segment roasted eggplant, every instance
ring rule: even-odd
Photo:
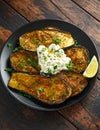
[[[28,94],[45,103],[50,104],[58,104],[63,102],[68,98],[71,96],[72,90],[69,86],[64,83],[61,79],[56,76],[49,77],[49,78],[39,75],[31,75],[23,73],[12,73],[12,75],[8,85],[9,85],[10,88],[18,90],[24,92]]]
[[[73,38],[70,33],[64,32],[54,27],[47,27],[41,30],[37,30],[30,32],[24,34],[20,36],[19,40],[20,44],[20,46],[17,52],[13,52],[10,57],[10,61],[12,66],[17,72],[13,72],[10,79],[8,83],[9,88],[12,89],[23,92],[30,95],[36,99],[44,103],[51,105],[63,103],[67,98],[73,97],[81,93],[85,88],[88,84],[87,78],[85,78],[82,74],[82,73],[86,68],[88,66],[89,56],[88,50],[85,47],[81,46],[71,46],[75,44],[75,42]],[[47,47],[53,43],[57,44],[62,48],[63,48],[66,55],[66,56],[71,58],[71,62],[67,65],[68,70],[64,70],[55,75],[47,75],[40,73],[40,67],[38,64],[38,57],[36,52],[39,45],[44,45]]]
[[[66,85],[71,87],[72,88],[72,92],[71,96],[75,96],[82,92],[87,85],[88,83],[87,78],[86,78],[81,74],[74,72],[68,71],[70,72],[61,72],[59,75],[60,78],[65,81]]]
[[[79,73],[83,72],[86,68],[88,64],[89,60],[89,55],[88,51],[85,47],[81,46],[77,46],[79,47],[72,47],[68,49],[65,50],[65,52],[66,56],[70,57],[72,61],[72,67],[69,69],[72,71]]]
[[[37,30],[30,32],[28,32],[20,36],[19,40],[20,44],[20,46],[24,49],[31,51],[36,51],[37,47],[40,45],[45,45],[47,47],[51,44],[53,43],[58,44],[60,44],[58,45],[62,48],[70,46],[74,44],[75,44],[75,42],[73,38],[70,33],[66,32],[63,32],[59,30],[54,28],[53,30],[52,26],[50,29],[49,26],[46,30],[46,28],[41,30]]]
[[[10,61],[13,68],[18,71],[32,73],[39,73],[40,68],[38,64],[38,61],[37,54],[32,52],[27,51],[19,48],[17,52],[12,53],[10,57]]]

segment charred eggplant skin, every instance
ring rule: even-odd
[[[44,103],[51,105],[59,104],[62,103],[71,97],[73,97],[81,93],[85,88],[88,84],[88,80],[82,75],[82,73],[86,68],[88,65],[89,57],[89,53],[87,49],[85,47],[81,46],[73,46],[75,45],[75,41],[70,33],[66,32],[64,32],[54,27],[47,27],[41,30],[37,30],[30,32],[28,32],[20,36],[19,39],[20,46],[18,50],[19,51],[14,52],[10,55],[10,59],[11,65],[17,72],[13,72],[8,83],[9,88],[15,90],[23,92],[27,94]],[[71,58],[71,63],[69,67],[68,71],[62,71],[55,75],[49,75],[49,76],[40,73],[40,67],[38,64],[38,57],[36,52],[39,45],[44,45],[47,47],[53,43],[54,43],[58,45],[62,48],[63,48],[66,55],[66,56]]]
[[[63,82],[59,77],[55,76],[53,76],[49,78],[39,75],[31,75],[23,73],[12,73],[11,79],[10,79],[8,84],[9,88],[10,88],[24,92],[45,103],[50,104],[58,104],[63,102],[71,96],[72,90],[72,89]]]

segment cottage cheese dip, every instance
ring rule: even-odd
[[[70,66],[71,62],[71,58],[67,57],[65,53],[64,54],[64,50],[60,48],[60,46],[55,44],[51,44],[48,48],[46,46],[42,45],[41,45],[37,48],[38,62],[41,68],[40,72],[42,72],[48,74],[56,74],[63,70],[67,70],[69,69],[68,66]]]

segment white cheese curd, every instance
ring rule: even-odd
[[[60,46],[55,44],[51,44],[48,48],[46,46],[42,45],[41,45],[37,48],[38,62],[41,68],[40,72],[43,72],[49,74],[56,74],[62,70],[68,70],[68,65],[70,64],[71,60],[71,58],[67,57],[65,53],[64,54],[64,50],[60,48]]]

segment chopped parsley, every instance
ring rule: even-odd
[[[33,43],[36,44],[38,44],[38,40],[34,39]]]
[[[73,64],[71,60],[69,63],[70,64],[68,64],[65,66],[69,69],[67,70],[71,70],[73,68]]]
[[[44,90],[43,87],[39,87],[37,90],[38,97],[40,97],[41,94],[39,93],[42,92]]]
[[[13,72],[15,70],[12,68],[5,68],[5,71],[9,72]]]
[[[20,43],[22,48],[24,48],[24,42],[22,42]]]
[[[56,68],[57,69],[58,66],[56,65],[53,67],[55,71]]]
[[[35,59],[35,60],[31,62],[31,66],[34,67],[38,65],[38,59]]]
[[[43,87],[39,87],[38,90],[38,91],[42,92],[44,90]]]
[[[51,69],[49,68],[48,67],[47,73],[50,74],[51,73]]]
[[[25,62],[21,62],[18,64],[22,67],[26,66],[26,63]]]
[[[61,42],[61,39],[57,38],[55,38],[54,41],[57,45],[58,44]]]
[[[8,48],[12,48],[13,46],[13,44],[12,43],[8,43],[7,46]]]
[[[75,46],[80,46],[80,44],[76,39],[75,42]]]
[[[47,57],[45,55],[44,60],[47,61]]]
[[[27,62],[32,63],[32,60],[29,58],[27,58]]]
[[[56,50],[55,51],[55,52],[59,52],[60,49]]]
[[[44,48],[43,47],[42,52],[46,51],[46,48]]]
[[[24,96],[25,97],[29,98],[30,100],[32,97],[32,96],[26,93],[19,91],[19,94]]]
[[[16,48],[12,51],[14,52],[18,52],[19,50],[19,48]]]

